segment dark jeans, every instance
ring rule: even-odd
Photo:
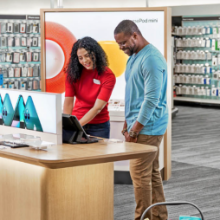
[[[86,133],[92,136],[100,137],[105,138],[109,138],[110,136],[110,123],[108,120],[107,122],[99,124],[88,124],[84,126],[83,127]]]

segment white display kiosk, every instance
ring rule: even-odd
[[[42,131],[37,130],[33,125],[33,130],[29,127],[25,125],[25,128],[21,128],[3,125],[0,125],[0,134],[15,134],[19,133],[32,135],[41,137],[41,140],[51,142],[55,144],[62,144],[62,119],[61,98],[61,94],[27,91],[7,89],[0,89],[0,94],[2,101],[0,104],[0,108],[6,112],[8,112],[6,116],[2,115],[2,111],[0,111],[0,118],[9,117],[13,123],[14,117],[14,112],[18,106],[19,98],[22,97],[23,111],[29,113],[29,118],[26,120],[24,116],[21,120],[25,123],[31,123],[33,115],[31,108],[34,108],[41,125]],[[32,101],[31,105],[27,103],[28,99]]]
[[[111,9],[41,9],[41,37],[42,53],[41,58],[42,64],[41,68],[42,72],[42,87],[43,91],[52,92],[64,93],[65,89],[65,67],[69,60],[72,46],[78,39],[86,36],[90,36],[98,41],[105,51],[109,59],[110,67],[116,76],[116,85],[112,94],[111,99],[124,99],[124,94],[125,84],[124,73],[128,57],[123,52],[119,50],[118,46],[114,38],[114,29],[121,21],[127,19],[132,20],[137,24],[143,35],[150,43],[157,47],[167,60],[168,68],[168,81],[167,100],[169,108],[169,124],[160,148],[161,152],[160,162],[162,172],[163,170],[165,180],[169,179],[171,175],[171,125],[172,97],[171,44],[171,10],[168,8],[113,8]],[[122,138],[120,134],[123,122],[123,112],[110,110],[111,122],[111,138]],[[128,170],[128,166],[116,164],[114,169],[121,170]]]

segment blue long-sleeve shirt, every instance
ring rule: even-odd
[[[151,44],[149,44],[136,54],[134,54],[128,59],[125,75],[126,84],[125,93],[125,117],[128,127],[129,131],[137,120],[140,123],[144,126],[140,133],[140,134],[151,135],[163,135],[166,130],[168,122],[168,111],[166,94],[167,86],[167,66],[166,61],[160,51]]]

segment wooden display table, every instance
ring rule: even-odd
[[[0,219],[5,220],[114,220],[114,215],[113,209],[114,205],[113,162],[116,161],[136,158],[156,152],[157,148],[152,146],[130,143],[109,143],[107,144],[97,143],[85,145],[70,145],[66,144],[49,147],[47,151],[39,151],[29,148],[7,149],[0,150]]]

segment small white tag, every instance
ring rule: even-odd
[[[100,85],[101,84],[100,81],[101,80],[93,79],[93,82],[96,84]]]

